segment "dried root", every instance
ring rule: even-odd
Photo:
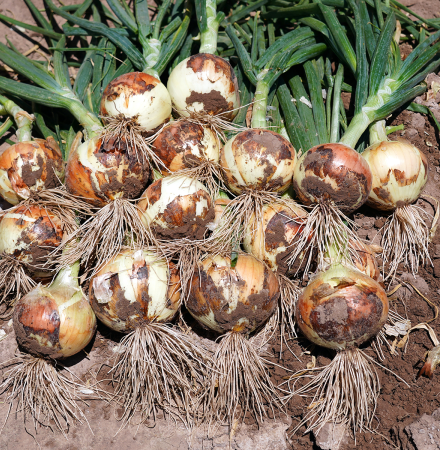
[[[105,116],[101,118],[105,121],[106,125],[103,130],[101,137],[105,144],[116,137],[120,141],[124,142],[129,152],[131,152],[130,156],[135,156],[138,161],[144,163],[147,161],[154,164],[159,170],[168,170],[151,148],[151,144],[162,130],[162,126],[158,131],[152,135],[147,135],[146,131],[137,122],[137,116],[131,117],[126,117],[122,114],[113,117]]]
[[[280,305],[277,314],[279,317],[279,326],[281,337],[281,341],[285,343],[289,349],[288,341],[297,337],[295,326],[295,310],[296,302],[300,293],[300,289],[288,278],[279,274],[277,276],[280,288]]]
[[[383,228],[383,235],[382,240],[384,268],[387,272],[383,279],[394,280],[399,264],[403,263],[411,272],[414,276],[417,274],[419,266],[423,266],[427,263],[432,263],[429,253],[430,229],[423,218],[421,213],[428,214],[422,209],[414,205],[408,205],[398,208],[387,220]]]
[[[15,414],[23,412],[25,424],[28,418],[32,418],[35,430],[38,425],[51,428],[54,426],[66,436],[72,422],[88,423],[86,418],[76,402],[83,401],[77,392],[82,386],[74,381],[73,375],[69,372],[64,376],[53,364],[45,360],[21,352],[17,357],[3,364],[4,367],[13,366],[4,373],[2,382],[0,386],[0,393],[6,395],[5,401],[9,406],[8,417],[15,404]]]
[[[94,268],[91,276],[97,273],[104,264],[116,256],[124,246],[131,248],[142,248],[155,243],[154,237],[150,230],[145,227],[139,216],[138,207],[128,200],[124,199],[117,199],[108,204],[87,220],[74,232],[70,234],[67,238],[51,255],[51,260],[55,260],[61,268],[70,266],[80,258],[87,268],[94,261]]]
[[[328,253],[330,249],[332,253],[331,258],[333,263],[337,262],[345,265],[349,267],[353,267],[353,261],[357,260],[359,256],[355,249],[357,241],[361,245],[359,238],[353,230],[355,223],[347,217],[337,208],[330,202],[321,202],[314,207],[307,216],[306,224],[298,239],[295,240],[295,245],[291,255],[288,261],[289,267],[293,266],[298,257],[306,255],[305,269],[303,273],[308,273],[312,262],[316,258],[318,267],[316,271],[321,271],[328,267]]]
[[[16,301],[29,292],[36,286],[35,281],[31,278],[25,265],[15,258],[3,253],[0,260],[0,304],[6,302],[10,305],[14,305]]]
[[[135,330],[123,338],[120,344],[121,351],[112,369],[112,378],[116,385],[115,396],[125,410],[119,418],[122,422],[121,429],[125,427],[139,413],[138,423],[142,423],[151,418],[155,418],[159,408],[183,421],[185,425],[190,426],[192,421],[193,401],[197,388],[206,369],[205,363],[206,355],[184,334],[169,326],[162,324],[151,323]]]
[[[244,335],[234,332],[230,332],[225,335],[218,344],[216,352],[212,358],[210,371],[207,377],[207,386],[200,399],[200,412],[203,421],[211,423],[226,421],[230,425],[237,419],[244,417],[248,411],[259,421],[268,416],[268,409],[274,412],[283,408],[283,406],[276,389],[271,380],[264,360],[258,353],[256,347]]]
[[[307,428],[306,433],[316,429],[317,433],[327,422],[346,424],[351,428],[354,434],[370,429],[374,416],[380,391],[380,384],[378,375],[375,369],[360,349],[355,348],[338,353],[331,363],[323,368],[311,369],[318,372],[306,385],[298,389],[294,389],[296,382],[311,375],[292,375],[290,382],[294,380],[292,395],[299,395],[305,397],[313,397],[305,417],[292,433],[296,433],[307,422]]]

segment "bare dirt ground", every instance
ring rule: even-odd
[[[109,450],[172,449],[185,450],[191,448],[198,450],[223,449],[281,450],[285,449],[310,450],[318,448],[314,437],[300,432],[293,437],[290,432],[302,418],[308,401],[296,397],[288,404],[288,414],[266,422],[258,428],[253,420],[249,419],[235,431],[221,426],[212,436],[204,429],[189,431],[170,420],[159,419],[154,423],[128,427],[117,433],[120,426],[114,408],[103,401],[90,400],[82,406],[89,423],[71,427],[66,439],[58,432],[41,428],[34,430],[31,423],[25,429],[21,415],[16,418],[12,413],[0,434],[0,449],[9,450],[37,448],[59,450]],[[426,351],[432,348],[432,343],[424,330],[412,333],[406,352],[400,351],[393,357],[385,350],[385,359],[382,363],[388,370],[378,369],[382,385],[373,433],[357,435],[357,443],[346,435],[339,449],[344,450],[359,448],[366,450],[380,449],[425,450],[429,448],[417,446],[411,434],[406,429],[424,414],[430,415],[440,407],[440,369],[431,380],[423,378],[416,380],[416,375]],[[391,118],[392,124],[405,124],[404,136],[426,153],[430,163],[428,184],[425,192],[440,199],[440,166],[439,135],[431,121],[419,115],[404,111]],[[100,327],[94,341],[70,365],[70,370],[84,379],[110,361],[116,344],[104,327]],[[424,295],[437,306],[440,302],[440,231],[432,243],[433,266],[422,270],[415,280],[407,274],[400,275],[402,280],[411,282]],[[412,287],[399,289],[391,305],[402,315],[408,318],[413,325],[434,318],[435,311]],[[23,53],[38,45],[44,48],[45,42],[36,33],[12,29],[0,21],[0,41],[6,43],[6,37]],[[291,371],[302,369],[311,359],[311,355],[303,353],[310,348],[304,340],[291,344],[301,363],[284,351],[282,361],[278,359],[279,345],[273,341],[268,350],[274,363],[280,362]],[[360,235],[368,241],[378,241],[384,218],[366,207],[357,212],[355,219],[360,227]],[[35,23],[23,0],[0,0],[0,13],[31,23]],[[427,17],[440,17],[440,0],[402,0],[402,4]],[[15,336],[9,322],[0,322],[0,326],[6,333],[6,338],[0,342],[0,360],[4,361],[12,357],[16,348]],[[274,366],[270,369],[275,382],[283,382],[288,373]],[[331,355],[323,350],[317,354],[317,365],[324,365],[330,361]],[[440,338],[440,318],[430,323]],[[7,408],[0,408],[0,424],[5,423]],[[420,205],[432,214],[433,210],[426,202],[420,201]],[[34,50],[32,58],[44,58],[44,50],[42,54]],[[408,386],[389,372],[394,372],[408,383]],[[68,0],[62,4],[81,3],[81,0]],[[43,7],[43,0],[35,0],[36,6]],[[374,357],[373,349],[366,349],[366,353]]]

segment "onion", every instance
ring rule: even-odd
[[[121,116],[128,119],[132,119],[135,124],[140,126],[145,131],[150,131],[155,129],[170,119],[171,111],[171,101],[170,96],[165,86],[156,78],[148,74],[141,72],[131,72],[120,76],[111,81],[105,89],[102,96],[100,109],[103,116],[117,118]]]
[[[235,74],[230,64],[221,57],[208,53],[199,53],[182,61],[174,68],[169,77],[167,87],[174,107],[181,116],[188,117],[193,115],[200,116],[216,116],[220,114],[223,119],[231,121],[237,115],[240,102],[238,82]]]
[[[296,151],[287,139],[275,132],[261,129],[251,129],[238,134],[227,142],[221,150],[220,159],[225,175],[228,187],[234,194],[240,194],[249,189],[284,193],[290,185],[296,162]]]
[[[159,133],[153,144],[153,149],[156,154],[164,164],[165,168],[172,172],[176,172],[185,169],[190,169],[206,160],[218,163],[219,159],[219,141],[213,131],[205,126],[185,120],[179,120],[168,125]],[[168,175],[168,170],[161,170],[164,176]]]
[[[372,180],[371,170],[363,157],[353,149],[343,144],[332,143],[315,146],[302,155],[295,167],[293,178],[293,186],[300,201],[307,205],[315,204],[324,201],[332,201],[343,213],[351,213],[357,209],[365,203],[371,190]]]
[[[167,323],[173,319],[180,306],[179,277],[173,265],[168,266],[165,260],[160,260],[151,252],[144,250],[124,250],[103,267],[99,271],[91,280],[89,293],[92,306],[97,316],[105,325],[118,332],[127,332],[132,331],[137,327],[150,323]]]
[[[349,245],[355,252],[355,253],[352,259],[353,261],[353,265],[361,272],[370,277],[376,281],[378,281],[380,277],[380,272],[373,247],[360,241],[350,241]]]
[[[205,355],[186,335],[168,325],[179,309],[180,303],[180,279],[173,265],[168,265],[166,260],[147,250],[124,250],[109,262],[90,280],[90,296],[92,305],[99,319],[113,330],[128,333],[120,342],[117,359],[112,368],[113,380],[116,384],[115,395],[121,398],[124,408],[121,418],[124,424],[139,410],[142,422],[156,413],[156,408],[165,405],[169,407],[184,405],[187,415],[191,409],[191,398],[194,396],[198,378],[203,376]]]
[[[51,136],[47,140],[39,139],[35,139],[32,141],[17,143],[3,150],[0,155],[0,194],[5,200],[14,205],[18,204],[21,200],[29,198],[31,194],[43,189],[49,189],[60,185],[64,177],[64,165],[61,152],[56,142]]]
[[[18,410],[23,410],[33,418],[34,425],[41,424],[48,426],[54,425],[64,433],[69,427],[70,419],[79,420],[86,418],[77,404],[79,383],[67,370],[63,374],[53,361],[77,354],[92,340],[96,327],[96,319],[88,300],[78,285],[79,262],[72,267],[61,270],[53,283],[47,287],[39,285],[19,300],[14,309],[13,322],[16,337],[21,349],[30,354],[22,353],[8,363],[11,367],[4,375],[1,387],[2,392],[8,391],[7,402],[11,408],[16,400]]]
[[[410,268],[413,274],[417,273],[419,265],[431,260],[429,254],[430,230],[423,217],[423,210],[412,204],[419,198],[428,178],[428,161],[424,154],[409,142],[404,140],[397,141],[383,141],[374,144],[364,151],[362,155],[369,164],[373,176],[372,189],[366,204],[373,208],[382,211],[394,212],[384,225],[382,241],[384,260],[384,265],[388,270],[387,278],[394,277],[400,263]]]
[[[144,193],[138,205],[143,223],[147,226],[152,228],[158,237],[166,239],[202,239],[207,231],[207,224],[214,219],[214,208],[208,190],[199,182],[186,176],[177,176],[159,179],[150,185]]]
[[[101,138],[95,137],[83,143],[75,150],[69,154],[66,170],[66,185],[69,192],[74,195],[82,198],[89,203],[95,206],[102,207],[113,200],[121,198],[137,198],[144,189],[150,175],[150,170],[148,165],[139,161],[129,153],[127,145],[124,140],[117,141],[116,138],[106,141]]]
[[[265,323],[273,313],[277,306],[279,297],[279,289],[276,277],[265,264],[250,255],[240,254],[237,259],[236,265],[232,268],[230,259],[219,256],[209,256],[199,262],[191,283],[191,292],[186,304],[188,310],[197,321],[211,330],[224,334],[215,353],[212,357],[206,388],[201,400],[206,420],[227,420],[230,424],[238,414],[237,408],[240,404],[244,413],[249,409],[259,417],[266,415],[264,403],[268,403],[280,407],[279,399],[268,374],[264,362],[247,336]]]
[[[327,422],[350,424],[354,432],[370,428],[373,419],[380,388],[378,376],[366,357],[358,347],[377,335],[386,321],[389,308],[387,295],[380,285],[371,278],[355,270],[347,269],[340,264],[313,279],[301,294],[297,302],[296,313],[298,326],[307,339],[318,345],[338,352],[334,360],[317,375],[304,386],[293,393],[304,396],[316,392],[309,412],[297,429],[305,423],[309,421],[308,430],[319,429]]]

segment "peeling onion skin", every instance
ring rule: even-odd
[[[185,176],[164,177],[156,181],[147,188],[138,204],[141,219],[146,226],[153,228],[157,236],[166,239],[202,239],[206,232],[208,223],[212,222],[214,218],[214,206],[208,191],[202,183]]]
[[[45,263],[49,254],[53,250],[60,245],[64,234],[64,228],[60,219],[49,211],[34,204],[20,206],[12,211],[4,213],[0,221],[0,253],[4,253],[26,264],[33,276],[41,278],[46,278],[52,275],[52,271],[45,271],[31,266]]]
[[[219,159],[219,140],[211,129],[195,123],[185,120],[179,120],[168,125],[161,131],[153,143],[152,149],[170,172],[176,172],[183,169],[190,168],[205,159],[218,163]],[[161,173],[165,176],[170,173],[162,168]]]
[[[209,256],[199,263],[192,280],[190,295],[186,303],[186,307],[193,317],[204,326],[221,334],[232,331],[244,334],[249,334],[263,324],[270,317],[277,307],[280,294],[278,282],[274,273],[262,262],[251,255],[239,254],[235,268],[231,268],[231,262],[229,258],[218,256]]]
[[[12,205],[17,205],[22,199],[26,199],[31,195],[31,191],[36,192],[42,189],[49,189],[59,186],[64,179],[64,164],[61,152],[57,143],[53,138],[49,137],[47,140],[41,139],[35,139],[32,141],[17,143],[3,150],[0,155],[0,195]]]
[[[108,263],[91,279],[89,293],[91,304],[99,320],[114,331],[127,333],[144,324],[153,323],[168,323],[174,318],[180,306],[180,278],[178,272],[173,264],[160,259],[152,253],[144,250],[124,250]]]
[[[238,80],[231,65],[224,58],[208,53],[200,53],[185,59],[174,68],[169,77],[167,87],[174,107],[181,116],[189,117],[191,112],[203,112],[208,115],[215,115],[220,114],[223,119],[232,121],[237,114],[240,103]]]
[[[355,266],[358,270],[371,278],[376,281],[378,281],[380,277],[381,273],[379,268],[375,254],[372,250],[370,246],[359,241],[355,242],[351,240],[349,244],[356,252],[359,258],[353,258],[353,262]]]
[[[220,163],[223,169],[228,187],[233,193],[239,195],[246,189],[261,190],[283,193],[287,190],[291,183],[296,163],[296,154],[295,150],[289,141],[279,134],[268,130],[252,129],[241,132],[227,142],[220,152]]]
[[[382,287],[370,277],[355,270],[350,270],[340,265],[320,274],[308,284],[299,297],[296,307],[296,315],[298,326],[307,339],[320,346],[338,351],[359,346],[373,337],[378,333],[386,321],[389,309],[388,297]]]
[[[153,130],[167,121],[168,121],[171,115],[171,98],[166,88],[161,81],[150,75],[142,72],[132,72],[117,77],[108,84],[103,93],[100,107],[101,115],[114,117],[121,115],[127,118],[131,118],[137,116],[136,122],[147,131]]]
[[[366,202],[372,186],[372,174],[368,164],[364,158],[354,150],[346,145],[335,143],[314,146],[301,156],[295,167],[293,178],[293,186],[296,194],[301,202],[306,205],[310,205],[331,200],[345,214],[353,212]]]
[[[250,253],[268,265],[270,269],[283,275],[288,272],[287,260],[292,252],[292,248],[295,244],[295,238],[297,239],[304,229],[307,212],[302,208],[292,202],[290,208],[281,204],[267,204],[263,206],[263,222],[255,223],[254,216],[250,222],[247,230],[244,235],[243,246],[246,252]],[[290,271],[295,272],[298,267],[292,267]]]
[[[150,175],[150,169],[147,163],[141,163],[133,152],[128,152],[124,140],[117,143],[115,138],[110,139],[104,143],[101,138],[96,137],[83,143],[75,150],[69,154],[66,170],[66,186],[69,193],[83,198],[83,200],[97,207],[101,207],[118,198],[137,198],[145,188]]]
[[[398,207],[408,205],[416,201],[419,197],[428,179],[428,161],[425,155],[408,141],[402,139],[398,141],[385,141],[374,144],[365,150],[361,155],[365,158],[369,165],[373,176],[372,181],[372,188],[366,204],[377,210],[386,211],[393,211]]]
[[[74,291],[60,287],[56,291],[39,285],[19,300],[14,309],[13,324],[18,343],[28,352],[34,355],[54,359],[69,357],[81,351],[91,341],[96,329],[96,318],[88,300],[82,291]],[[67,303],[71,299],[73,303],[68,307]],[[72,299],[74,293],[78,298]]]

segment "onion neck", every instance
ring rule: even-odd
[[[162,45],[159,39],[152,38],[146,40],[142,43],[143,45],[143,53],[146,64],[143,70],[143,72],[152,76],[160,80],[160,76],[157,70],[153,69],[159,61],[159,58]]]
[[[8,114],[13,117],[16,123],[17,127],[16,135],[19,142],[32,141],[32,124],[34,117],[29,114],[12,101],[1,95],[0,96],[0,102],[3,108],[0,114]]]
[[[102,128],[102,124],[98,118],[93,113],[86,109],[84,105],[80,102],[75,100],[70,100],[68,103],[67,108],[83,127],[86,133],[86,139],[90,139],[98,135]]]
[[[68,267],[61,269],[54,280],[51,284],[48,289],[52,291],[63,290],[68,298],[73,297],[76,293],[80,292],[82,295],[78,277],[79,275],[80,264],[79,260],[72,265]]]
[[[371,122],[370,118],[364,113],[360,112],[353,118],[349,126],[344,134],[340,140],[340,143],[348,146],[354,148],[362,135],[369,126]]]
[[[385,120],[381,120],[371,125],[369,131],[370,135],[369,139],[370,141],[370,145],[386,141],[388,141],[386,129],[386,124]]]
[[[267,100],[269,93],[270,87],[268,83],[264,81],[264,77],[269,69],[266,69],[259,74],[259,80],[257,83],[255,97],[253,106],[252,115],[251,128],[260,128],[265,129],[267,126],[266,118],[267,108]]]
[[[201,43],[199,53],[207,53],[214,54],[217,50],[217,39],[220,20],[217,19],[216,4],[216,0],[206,0],[207,29],[201,32]]]

